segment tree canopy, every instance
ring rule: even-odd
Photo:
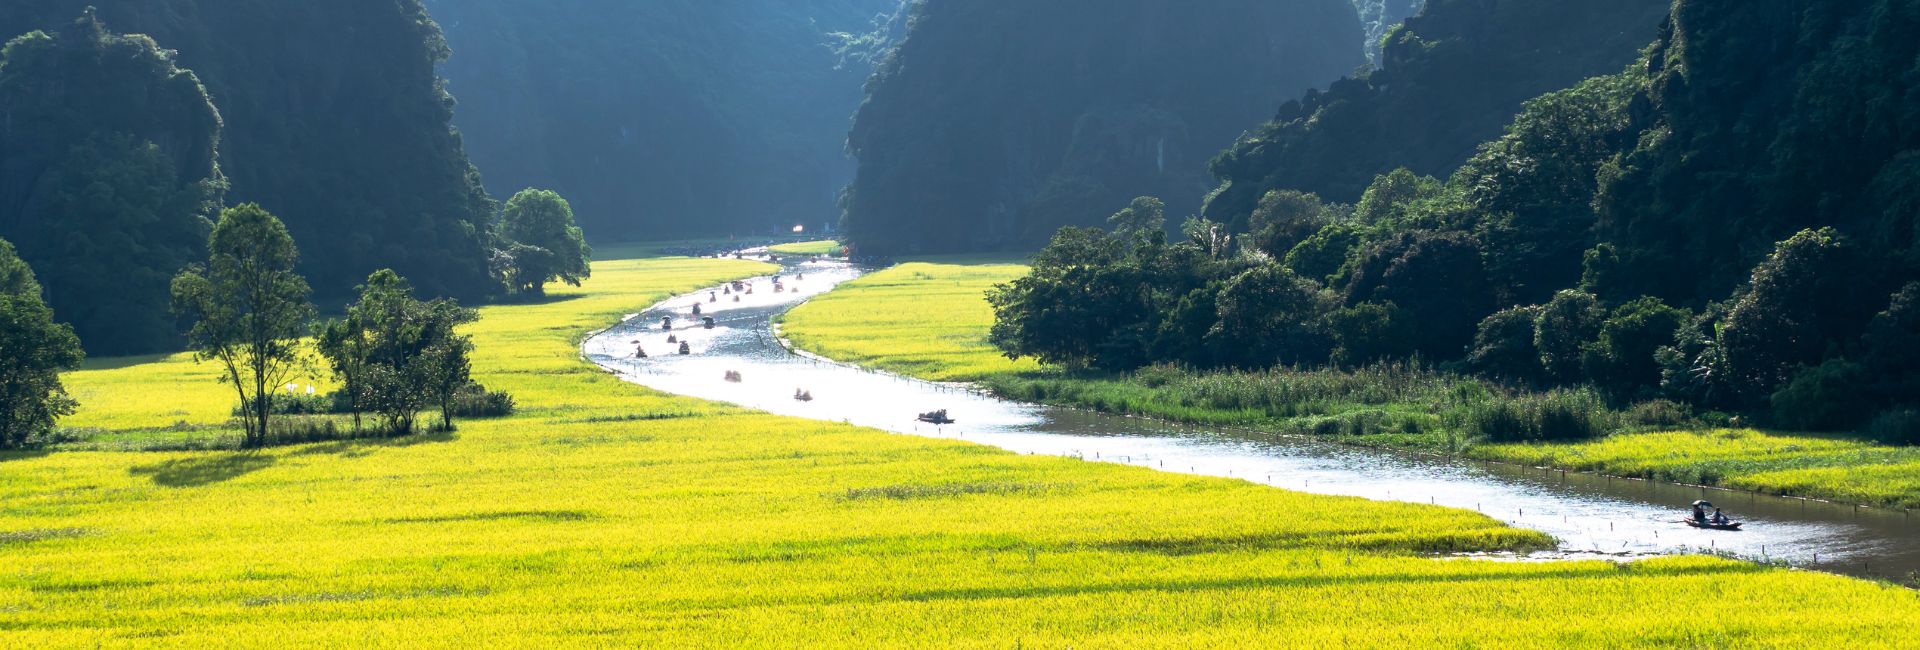
[[[187,337],[201,361],[218,361],[245,410],[245,447],[262,447],[267,441],[273,396],[301,359],[301,342],[316,311],[308,301],[311,289],[296,271],[299,255],[285,224],[256,204],[245,204],[223,211],[208,240],[209,259],[205,266],[186,270],[173,280],[172,293],[176,312],[194,323]]]
[[[58,372],[76,367],[84,358],[79,341],[69,327],[55,322],[52,311],[41,300],[40,289],[31,270],[8,242],[0,239],[0,449],[12,449],[31,443],[51,430],[59,417],[72,413],[77,404],[65,393]]]
[[[578,286],[590,275],[591,248],[585,243],[582,231],[575,223],[575,216],[568,201],[555,192],[548,190],[529,189],[521,191],[506,203],[497,235],[504,245],[504,258],[496,262],[511,291],[518,294],[543,295],[545,283],[559,281]]]

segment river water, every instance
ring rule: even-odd
[[[905,434],[965,440],[1022,453],[1078,457],[1090,461],[1132,464],[1181,473],[1237,478],[1297,491],[1424,503],[1478,510],[1515,526],[1542,531],[1560,540],[1558,551],[1530,556],[1539,559],[1582,557],[1630,558],[1683,553],[1716,552],[1865,577],[1900,578],[1920,570],[1920,524],[1912,513],[1771,496],[1352,447],[1305,438],[1179,424],[1000,400],[962,387],[914,380],[795,354],[782,345],[771,321],[776,315],[865,272],[840,260],[783,260],[783,291],[767,276],[745,282],[752,294],[735,294],[722,287],[670,299],[586,340],[583,351],[591,361],[629,381],[667,392],[739,405],[783,415],[847,423]],[[1680,521],[1694,499],[1709,499],[1747,525],[1738,532],[1694,530]],[[917,412],[947,409],[957,423],[938,427],[916,421]],[[810,391],[812,401],[795,400],[797,390]],[[690,355],[676,355],[679,341],[688,344]],[[662,318],[670,316],[674,329],[662,329]],[[738,372],[740,381],[728,381],[727,372]]]

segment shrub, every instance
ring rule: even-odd
[[[1770,400],[1775,424],[1784,428],[1814,430],[1847,430],[1859,427],[1872,411],[1865,369],[1858,364],[1836,359],[1804,370],[1793,376],[1792,380],[1773,394]]]
[[[1632,426],[1647,428],[1677,428],[1690,426],[1696,423],[1691,406],[1670,400],[1658,399],[1635,404],[1625,415],[1625,421]]]
[[[1469,433],[1497,442],[1567,441],[1593,439],[1609,434],[1617,427],[1618,418],[1592,390],[1580,389],[1494,398],[1470,408],[1464,423]]]
[[[278,416],[287,415],[321,415],[347,412],[344,407],[344,396],[337,392],[322,394],[283,393],[273,393],[269,398],[270,406],[270,414]],[[231,414],[235,417],[244,417],[249,413],[246,404],[240,404],[233,407]]]
[[[474,418],[504,417],[514,414],[515,404],[513,397],[505,392],[490,391],[478,383],[471,383],[455,392],[452,404],[452,414],[457,417]]]
[[[1920,410],[1908,408],[1886,411],[1874,419],[1868,428],[1869,435],[1889,445],[1920,446]]]

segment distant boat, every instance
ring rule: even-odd
[[[1739,531],[1743,523],[1729,519],[1717,508],[1710,502],[1703,500],[1696,500],[1692,505],[1691,515],[1682,521],[1690,526],[1701,529],[1732,531]],[[1707,514],[1707,509],[1714,509],[1713,517]]]
[[[926,413],[922,413],[917,416],[917,420],[922,422],[939,425],[953,424],[957,421],[949,417],[947,410],[943,409]]]

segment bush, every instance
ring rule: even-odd
[[[1920,446],[1920,410],[1908,408],[1886,411],[1874,419],[1868,428],[1869,435],[1889,445],[1910,446]]]
[[[1873,407],[1870,401],[1867,377],[1863,367],[1851,362],[1835,359],[1804,370],[1793,376],[1792,380],[1772,395],[1770,400],[1775,424],[1784,428],[1810,430],[1853,430],[1864,424]]]
[[[320,415],[345,413],[349,412],[344,395],[338,392],[321,394],[276,393],[270,396],[270,413],[277,416],[294,415]],[[244,417],[248,414],[247,405],[242,404],[234,406],[230,415],[236,417]]]
[[[452,410],[453,416],[467,418],[481,418],[504,417],[514,414],[515,409],[515,401],[509,393],[490,391],[480,384],[474,383],[464,387],[457,392],[453,401]]]
[[[1648,428],[1677,428],[1686,427],[1696,424],[1692,408],[1688,405],[1669,400],[1660,399],[1635,404],[1625,415],[1626,423],[1633,426]]]
[[[1617,427],[1618,418],[1592,390],[1580,389],[1495,398],[1470,407],[1464,424],[1468,432],[1494,442],[1571,441],[1593,439],[1609,434]]]

